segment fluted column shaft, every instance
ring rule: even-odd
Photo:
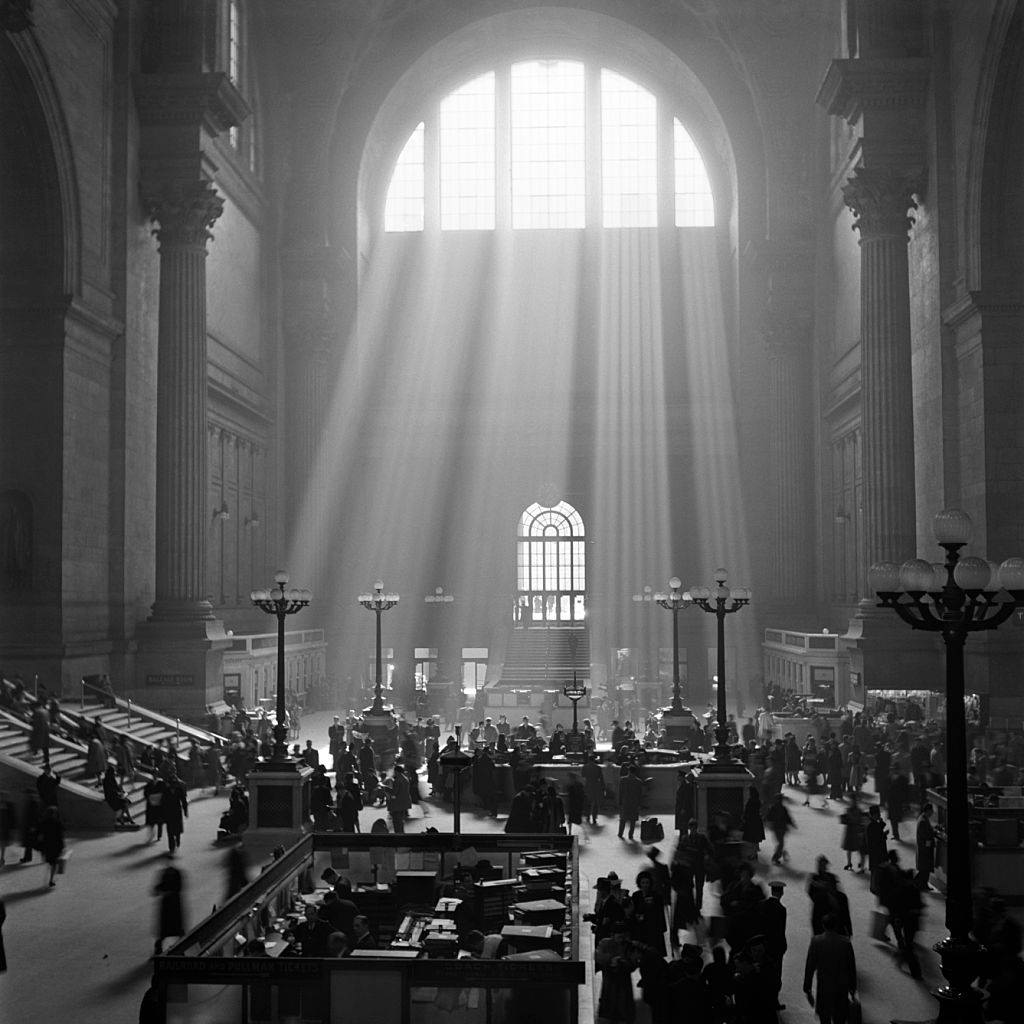
[[[843,189],[844,198],[856,216],[855,226],[860,232],[861,270],[861,373],[864,511],[864,560],[868,565],[881,560],[900,561],[916,549],[915,469],[908,266],[908,209],[914,206],[912,180],[895,172],[858,170]]]
[[[207,402],[206,285],[206,258],[209,229],[223,210],[223,201],[208,182],[167,185],[150,198],[151,214],[158,224],[160,270],[158,355],[156,523],[156,575],[152,620],[212,618],[212,608],[206,597],[206,532],[209,520],[206,433]]]

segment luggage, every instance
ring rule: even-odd
[[[640,828],[640,838],[642,843],[653,843],[662,841],[664,838],[664,830],[659,818],[649,818],[642,820]]]
[[[871,938],[876,941],[886,941],[888,922],[888,915],[879,911],[871,911],[869,931]]]

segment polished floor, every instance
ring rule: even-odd
[[[70,836],[68,869],[52,890],[47,885],[48,871],[37,859],[31,865],[18,865],[21,847],[8,848],[6,865],[0,869],[0,893],[8,910],[3,932],[9,970],[0,976],[0,1023],[5,1024],[49,1024],[54,1021],[135,1024],[140,1000],[149,982],[155,908],[152,887],[165,858],[165,846],[148,843],[145,832]],[[927,895],[925,918],[918,942],[925,977],[918,983],[896,961],[894,948],[868,938],[868,920],[875,901],[868,891],[867,876],[842,872],[840,808],[802,807],[802,795],[791,806],[798,827],[790,841],[791,860],[781,868],[770,867],[763,851],[758,869],[761,879],[778,876],[788,882],[783,901],[788,909],[788,952],[784,967],[782,1024],[810,1024],[815,1018],[802,993],[803,963],[810,934],[806,876],[819,852],[829,856],[850,899],[865,1023],[933,1019],[936,1005],[929,991],[942,981],[931,945],[944,935],[942,895]],[[194,792],[178,865],[186,875],[186,901],[191,923],[199,922],[224,896],[226,851],[213,843],[217,822],[227,800]],[[617,839],[615,820],[604,819],[598,827],[586,829],[580,848],[583,899],[588,909],[594,880],[614,869],[628,885],[646,862],[644,847]],[[330,713],[307,715],[303,721],[303,745],[307,737],[325,751]],[[451,814],[428,803],[426,817],[418,816],[407,826],[411,832],[433,825],[443,831],[451,829]],[[463,815],[463,831],[494,831],[504,824],[469,811]],[[671,817],[663,816],[667,839],[660,846],[670,860],[674,841]],[[913,846],[905,842],[900,846],[905,866],[913,863]],[[716,901],[709,886],[704,913],[715,914]],[[379,811],[363,811],[363,827],[367,830]],[[642,1003],[638,1008],[638,1023],[647,1021]],[[909,821],[903,835],[913,834]]]

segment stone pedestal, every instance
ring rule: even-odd
[[[394,724],[394,708],[387,706],[377,712],[371,707],[363,710],[362,715],[365,731],[369,736],[373,745],[375,753],[382,758],[389,753],[393,755],[394,751],[391,745],[390,732]]]
[[[310,802],[310,781],[314,771],[303,763],[296,763],[293,767],[275,766],[268,762],[260,765],[248,777],[249,801],[249,830],[278,830],[285,832],[299,833],[311,827]]]
[[[677,711],[670,707],[663,710],[661,718],[661,724],[664,730],[663,745],[670,749],[678,749],[685,745],[694,747],[700,734],[699,723],[689,708],[684,707]]]
[[[866,705],[868,690],[943,690],[944,661],[941,643],[932,635],[912,631],[892,613],[865,602],[863,606],[850,621],[847,632],[840,637],[841,646],[849,653],[850,693]]]
[[[138,652],[136,658],[136,687],[132,697],[139,703],[164,713],[177,715],[184,719],[198,721],[207,705],[223,698],[223,654],[232,645],[222,622],[211,617],[207,619],[157,622],[151,620],[137,625]]]
[[[731,763],[707,762],[692,770],[695,789],[695,816],[702,831],[706,831],[718,811],[727,812],[733,825],[738,828],[742,820],[742,814],[749,790],[753,783],[753,775],[741,762]]]

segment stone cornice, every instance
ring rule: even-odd
[[[942,312],[943,325],[955,330],[977,317],[997,317],[1024,318],[1024,302],[986,303],[980,291],[969,291],[945,307]]]
[[[931,66],[928,58],[866,58],[833,60],[815,100],[832,116],[842,117],[851,123],[856,122],[866,110],[894,110],[903,107],[917,110],[924,104]]]
[[[213,135],[242,124],[251,114],[250,108],[242,95],[226,73],[221,72],[169,73],[137,74],[133,77],[135,99],[140,121],[144,127],[201,127]]]

